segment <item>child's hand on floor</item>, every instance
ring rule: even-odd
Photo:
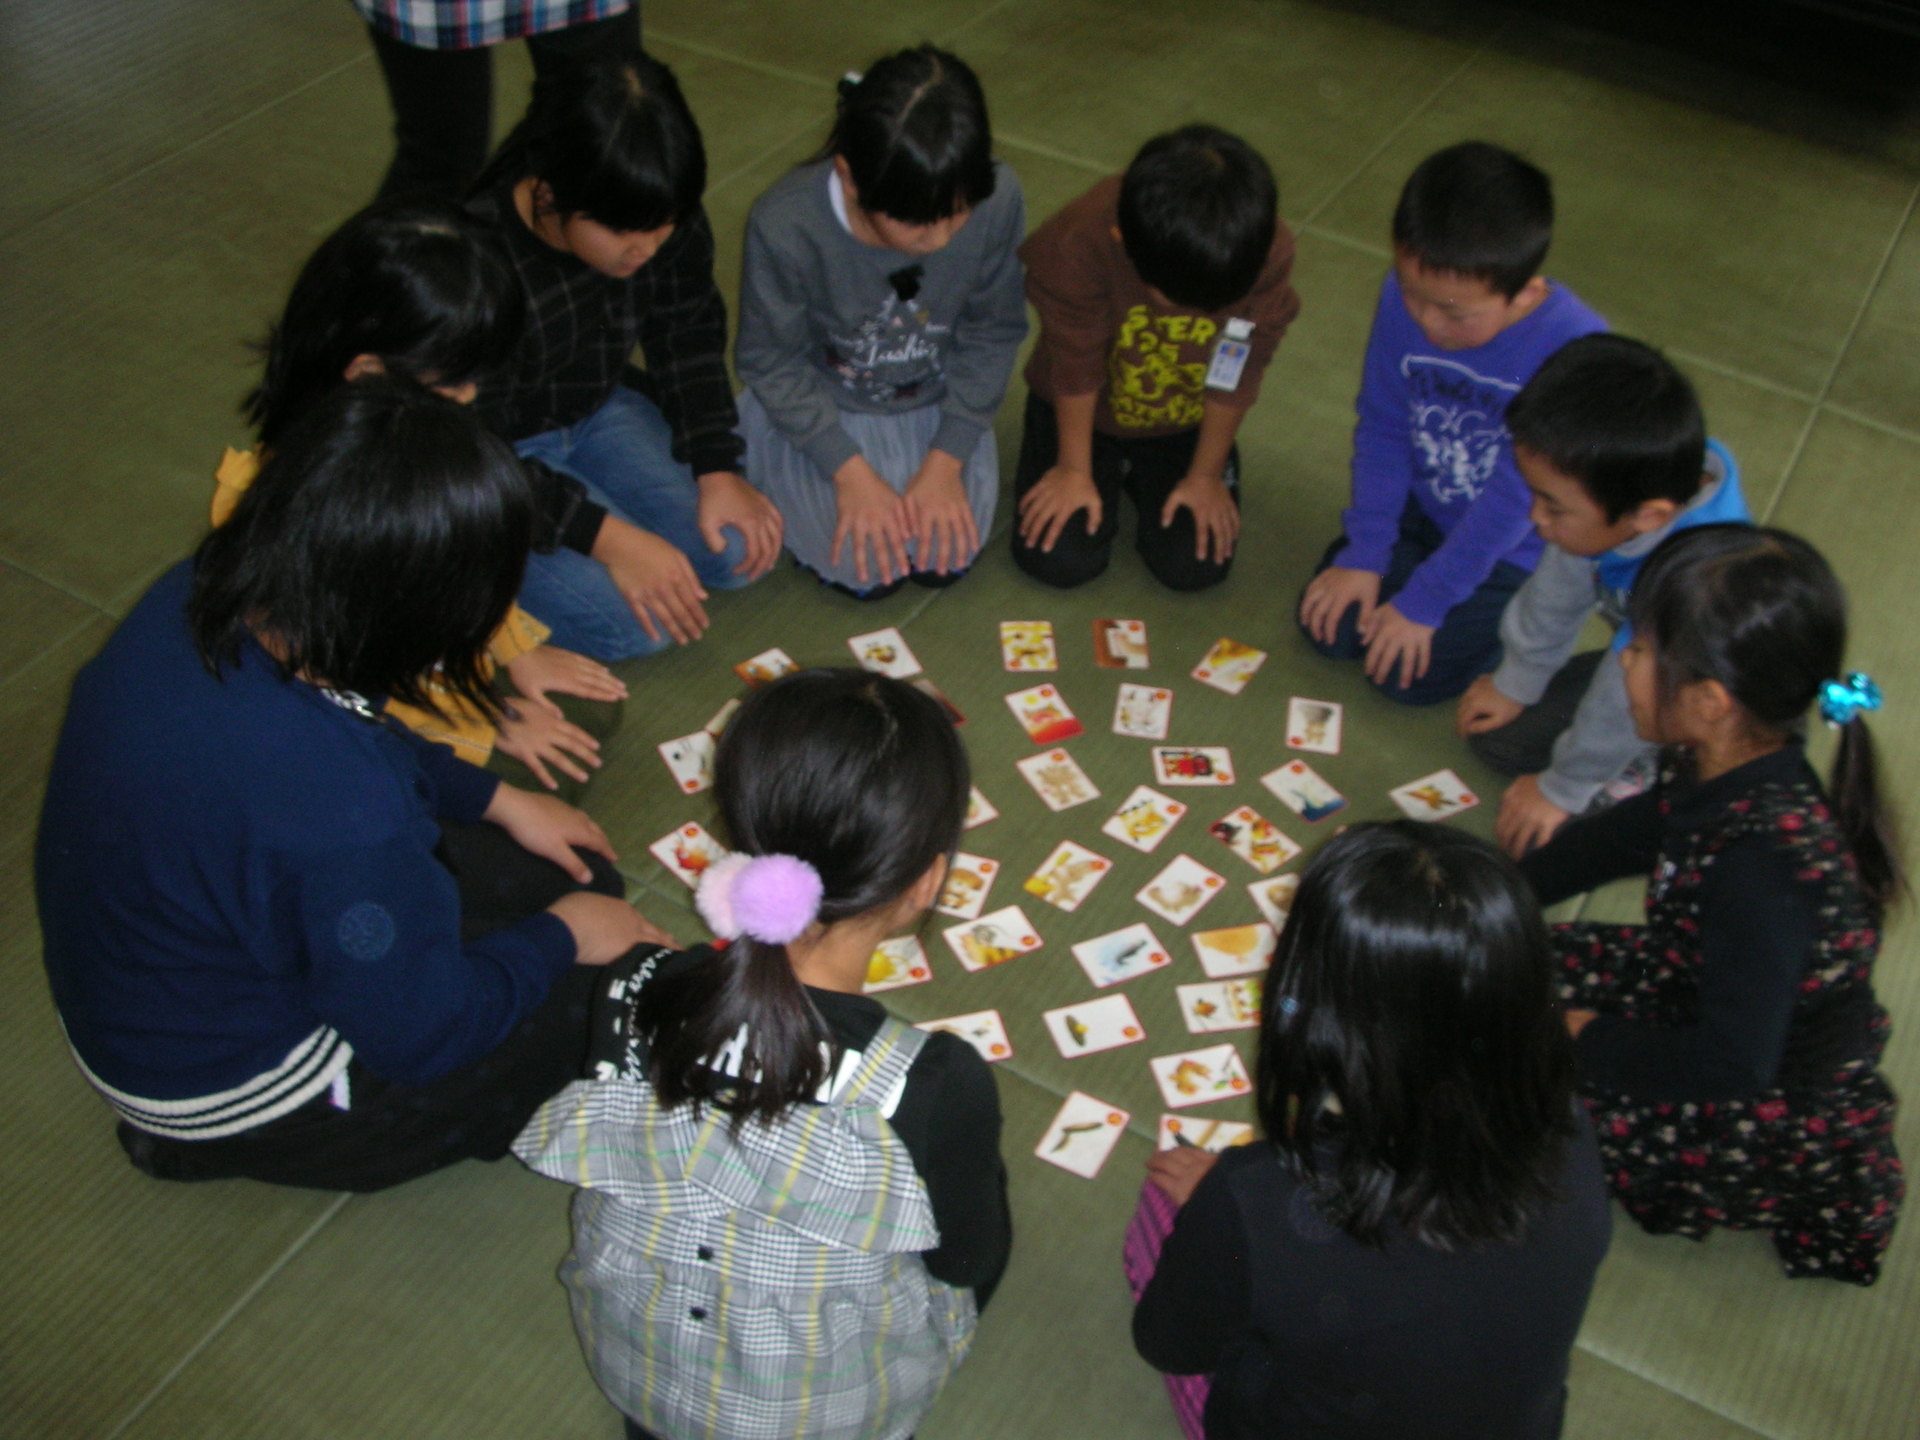
[[[708,597],[686,556],[670,542],[608,514],[591,553],[604,564],[645,632],[657,642],[664,633],[683,646],[699,638],[711,622],[701,603]]]
[[[1196,560],[1223,564],[1231,557],[1240,528],[1239,511],[1225,482],[1217,476],[1188,474],[1170,492],[1160,514],[1161,528],[1169,527],[1180,508],[1191,512],[1196,528]]]
[[[904,494],[908,522],[913,530],[920,567],[943,575],[967,569],[979,548],[978,532],[964,486],[962,460],[943,451],[930,448]]]
[[[551,691],[587,699],[612,702],[627,698],[627,686],[605,666],[587,656],[549,645],[541,645],[506,663],[505,667],[518,693],[530,701],[543,701]]]
[[[1527,707],[1499,691],[1490,674],[1478,676],[1457,703],[1455,720],[1457,733],[1462,739],[1504,727],[1519,717]]]
[[[1432,638],[1438,628],[1409,620],[1390,602],[1378,605],[1360,624],[1360,638],[1368,646],[1364,673],[1376,684],[1386,684],[1394,676],[1396,665],[1399,671],[1398,686],[1404,689],[1426,674],[1430,664]]]
[[[1018,523],[1020,539],[1024,545],[1050,553],[1066,525],[1077,512],[1085,511],[1087,532],[1090,536],[1099,529],[1103,516],[1103,504],[1097,487],[1089,471],[1057,465],[1050,469],[1020,498]]]
[[[1502,798],[1495,826],[1495,840],[1509,856],[1517,860],[1531,850],[1545,844],[1569,818],[1569,813],[1549,800],[1540,790],[1538,775],[1523,775],[1514,780]]]
[[[837,498],[837,522],[829,559],[831,565],[839,566],[844,547],[851,541],[857,582],[861,587],[871,584],[868,548],[871,543],[879,583],[890,584],[910,571],[905,551],[911,527],[908,507],[862,455],[856,455],[844,463],[834,475]]]
[[[566,720],[558,707],[548,700],[523,698],[508,702],[507,712],[498,725],[497,748],[526,766],[550,791],[559,787],[549,771],[550,766],[577,781],[587,781],[589,773],[580,766],[600,767],[599,742],[591,735]]]
[[[1364,628],[1370,621],[1378,604],[1381,576],[1375,572],[1336,566],[1323,571],[1310,582],[1303,593],[1300,609],[1300,622],[1316,640],[1325,645],[1332,645],[1344,614],[1350,607],[1358,606],[1357,622]]]
[[[698,476],[697,525],[710,550],[717,555],[726,549],[725,528],[738,530],[746,546],[746,555],[734,572],[756,580],[771,570],[778,559],[784,531],[784,518],[768,498],[735,473],[721,471]]]
[[[1201,1181],[1217,1161],[1217,1156],[1199,1148],[1187,1146],[1177,1146],[1171,1149],[1157,1152],[1148,1160],[1147,1169],[1150,1181],[1165,1193],[1178,1205],[1183,1206]]]

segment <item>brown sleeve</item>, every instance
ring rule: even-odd
[[[1111,291],[1115,252],[1120,248],[1111,231],[1116,222],[1119,176],[1101,181],[1038,227],[1019,250],[1026,267],[1026,293],[1040,319],[1040,334],[1026,373],[1030,388],[1046,400],[1099,392],[1106,382],[1108,353],[1115,322]]]
[[[1207,391],[1208,402],[1249,410],[1258,398],[1265,371],[1287,329],[1300,310],[1300,298],[1289,282],[1295,251],[1294,239],[1284,221],[1280,221],[1267,262],[1248,297],[1230,312],[1255,322],[1249,357],[1238,387],[1232,392]]]

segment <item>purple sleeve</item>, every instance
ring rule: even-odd
[[[1498,563],[1510,557],[1534,533],[1530,518],[1531,497],[1512,460],[1511,445],[1505,445],[1490,483],[1434,553],[1418,566],[1391,602],[1409,621],[1438,628],[1450,610],[1484,583]]]
[[[1398,284],[1390,271],[1381,289],[1367,350],[1358,397],[1352,468],[1352,503],[1341,515],[1346,547],[1335,557],[1334,565],[1385,574],[1413,479],[1413,459],[1405,380],[1398,363],[1406,348],[1404,331],[1411,323],[1400,300]]]

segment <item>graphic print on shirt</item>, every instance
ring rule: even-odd
[[[1420,480],[1441,504],[1476,501],[1494,477],[1507,437],[1503,420],[1507,403],[1520,386],[1481,375],[1457,362],[1426,355],[1403,355],[1400,368],[1407,382],[1410,428]]]
[[[1215,322],[1204,317],[1182,314],[1155,315],[1145,304],[1135,304],[1128,312],[1117,332],[1109,358],[1109,404],[1115,422],[1123,427],[1139,429],[1194,426],[1200,423],[1204,407],[1203,390],[1208,367],[1209,346],[1219,330]]]
[[[838,379],[842,387],[878,407],[912,399],[944,378],[942,339],[951,334],[951,326],[932,323],[931,312],[889,293],[879,308],[862,320],[854,334],[828,332],[822,358],[825,368]]]

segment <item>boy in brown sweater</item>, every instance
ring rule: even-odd
[[[1137,548],[1154,576],[1174,590],[1202,590],[1225,579],[1239,532],[1237,431],[1299,301],[1289,282],[1294,240],[1278,216],[1276,184],[1264,159],[1241,139],[1212,126],[1192,125],[1147,141],[1123,175],[1103,180],[1040,226],[1019,249],[1042,331],[1025,371],[1029,394],[1017,473],[1014,559],[1025,572],[1053,586],[1076,587],[1105,571],[1119,526],[1119,498],[1124,490],[1138,511]]]

